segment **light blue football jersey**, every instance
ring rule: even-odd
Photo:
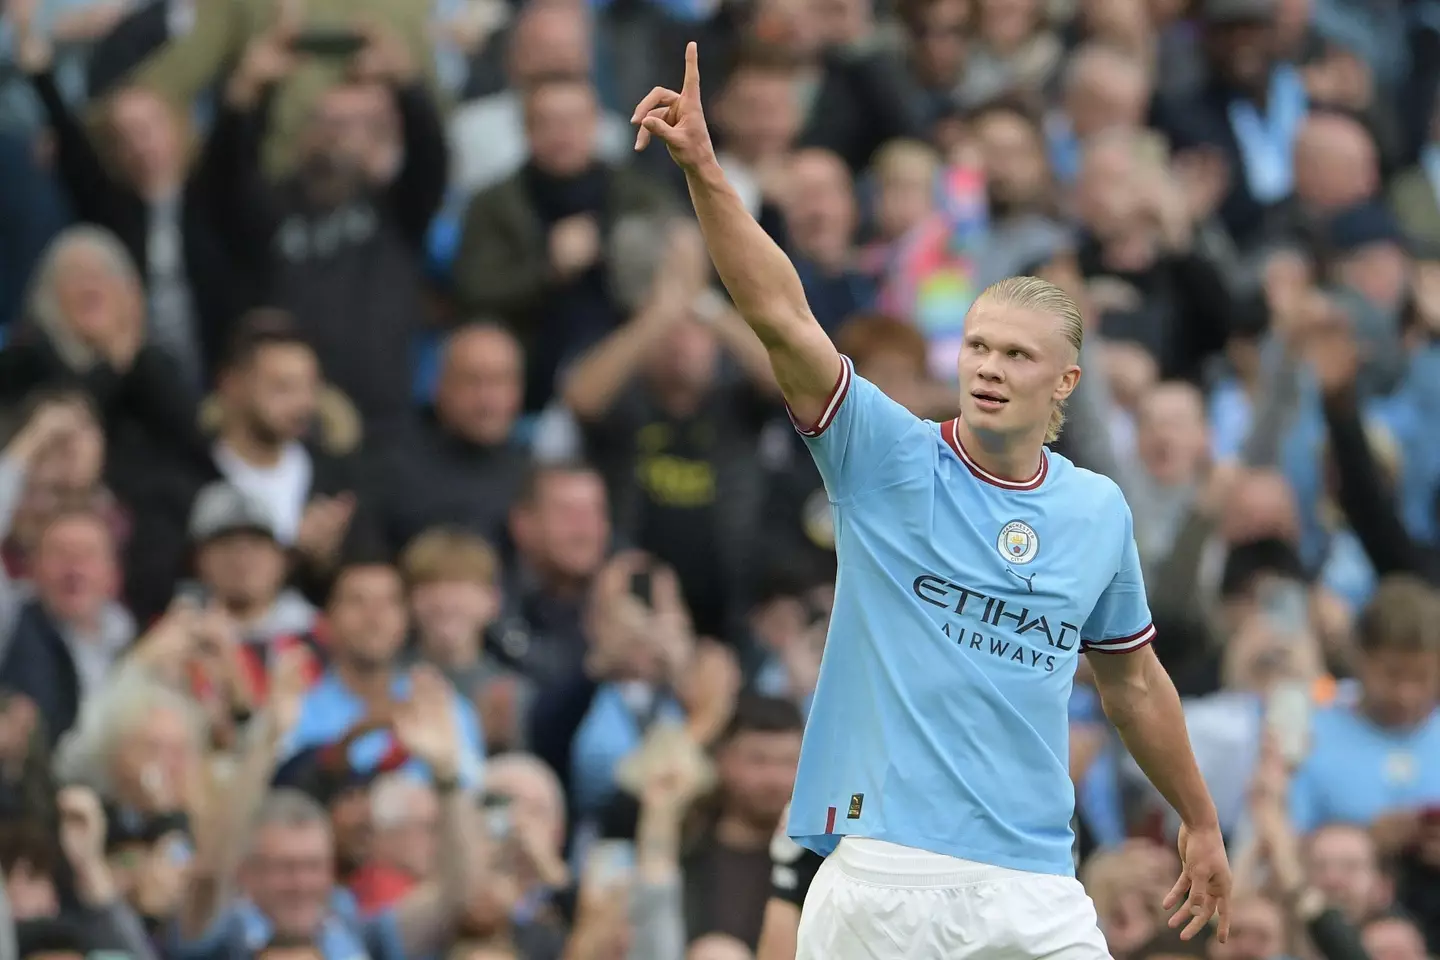
[[[834,394],[815,429],[802,429],[832,503],[839,570],[828,637],[804,741],[788,826],[792,839],[826,856],[844,835],[863,836],[983,863],[1047,874],[1072,875],[1073,788],[1068,773],[1068,703],[1079,654],[1091,650],[1122,654],[1143,648],[1154,636],[1128,507],[1115,483],[1045,450],[1038,473],[1026,482],[1007,481],[983,471],[960,446],[954,423],[921,421],[858,375],[847,358]]]

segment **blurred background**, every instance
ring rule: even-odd
[[[1240,888],[1230,943],[1172,941],[1157,911],[1176,870],[1173,816],[1122,751],[1080,666],[1071,708],[1078,865],[1116,958],[1419,960],[1440,950],[1440,8],[1433,0],[106,0],[0,0],[0,867],[5,875],[0,960],[91,957],[305,960],[733,960],[755,956],[765,918],[792,938],[806,858],[774,837],[789,793],[834,591],[834,528],[819,476],[784,415],[763,352],[714,281],[678,174],[660,148],[634,153],[629,113],[651,85],[679,86],[684,41],[698,40],[707,110],[724,169],[756,217],[797,263],[816,317],[865,377],[922,417],[950,419],[963,313],[980,288],[1014,273],[1047,276],[1083,304],[1089,333],[1060,451],[1119,483],[1132,507],[1163,659],[1185,699],[1191,738],[1221,814]]]

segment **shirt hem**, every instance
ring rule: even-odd
[[[906,836],[902,838],[884,830],[840,834],[789,834],[790,838],[803,847],[822,856],[828,856],[845,836],[883,841],[910,847],[926,852],[948,856],[981,864],[1048,876],[1075,877],[1074,860],[1068,845],[1063,865],[1055,861],[1008,855],[975,848],[961,844],[951,844],[922,837]]]

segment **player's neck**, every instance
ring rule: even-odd
[[[1032,480],[1040,472],[1043,454],[1042,439],[1029,437],[1002,437],[986,432],[976,431],[962,418],[955,422],[955,438],[966,454],[982,470],[1003,480],[1025,482]]]

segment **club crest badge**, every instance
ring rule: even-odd
[[[997,550],[1009,564],[1027,564],[1034,560],[1038,552],[1039,543],[1038,536],[1032,527],[1022,521],[1015,520],[1008,523],[1001,529],[997,543]]]

